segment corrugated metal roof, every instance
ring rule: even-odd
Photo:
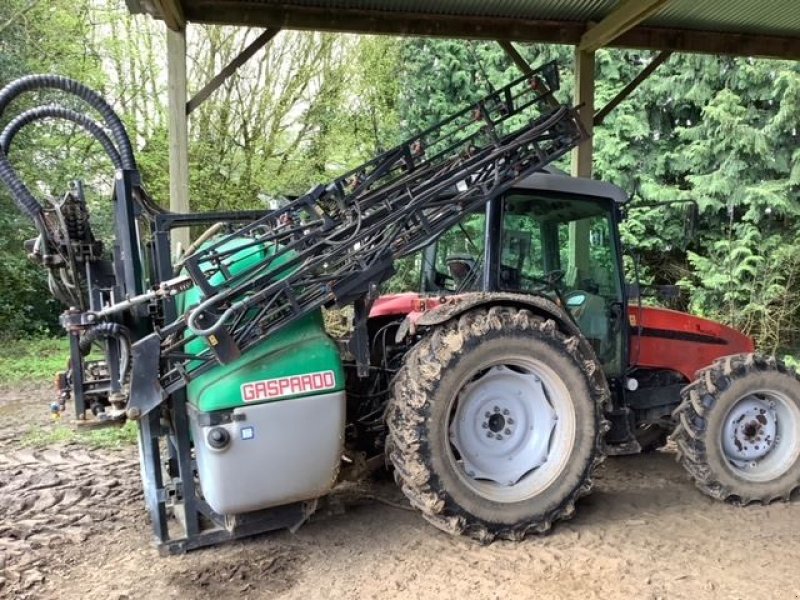
[[[506,39],[575,43],[589,26],[600,21],[621,4],[617,0],[246,0],[126,0],[132,12],[149,12],[158,18],[170,4],[178,3],[189,21],[375,33],[395,33],[413,35],[437,35],[449,37],[483,37],[502,36]],[[660,9],[613,43],[617,45],[706,52],[755,54],[800,58],[800,0],[670,0]]]
[[[700,0],[674,0],[669,3],[656,15],[646,21],[646,25],[694,30],[723,31],[752,34],[778,35],[800,37],[800,0],[727,0],[723,3]]]

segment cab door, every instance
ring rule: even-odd
[[[592,345],[608,376],[618,376],[624,372],[624,301],[616,218],[613,203],[610,199],[522,190],[514,190],[504,198],[501,218],[498,287],[502,290],[547,295],[559,302],[563,302],[583,334]]]

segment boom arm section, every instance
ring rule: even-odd
[[[585,135],[574,110],[558,104],[552,95],[558,88],[558,73],[554,63],[548,63],[527,76],[519,78],[476,103],[324,186],[318,186],[305,195],[222,238],[185,259],[182,266],[206,298],[185,316],[160,330],[165,359],[197,336],[205,337],[211,352],[200,358],[206,362],[192,374],[230,360],[297,319],[321,308],[354,304],[362,309],[374,299],[378,286],[394,273],[393,261],[423,248],[469,213],[510,188],[521,179],[562,156],[581,141]],[[236,245],[234,250],[226,250],[232,239],[249,238],[248,247],[270,249],[265,259],[232,275],[231,262],[246,246]],[[163,374],[162,383],[168,393],[181,386],[186,374],[180,362],[171,361],[174,366]]]

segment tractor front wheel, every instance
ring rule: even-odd
[[[789,500],[793,492],[800,487],[800,380],[795,372],[773,357],[766,357],[756,354],[743,354],[721,358],[698,373],[697,379],[682,391],[682,402],[675,414],[678,424],[672,436],[678,447],[680,461],[695,481],[698,488],[711,497],[744,505],[754,502],[766,504],[776,500]]]
[[[395,477],[407,497],[429,522],[450,533],[465,534],[485,543],[497,538],[520,540],[530,531],[543,532],[555,521],[572,515],[576,499],[590,490],[593,469],[601,461],[601,440],[605,425],[601,410],[608,393],[600,367],[584,339],[564,335],[552,320],[541,319],[529,311],[505,307],[470,311],[432,331],[411,350],[395,381],[394,392],[387,414],[389,437],[386,449],[395,468]]]

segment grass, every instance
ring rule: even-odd
[[[792,367],[800,371],[800,362],[797,357],[797,353],[791,355],[784,355],[783,358],[784,362],[787,366]]]
[[[30,428],[21,440],[22,446],[43,447],[61,443],[76,443],[98,449],[120,448],[137,443],[137,425],[130,421],[121,426],[110,426],[97,429],[88,429],[74,428],[61,423],[57,423],[50,427]]]
[[[53,381],[55,374],[66,368],[69,351],[68,340],[66,336],[58,338],[34,337],[27,339],[0,339],[0,382],[11,385],[29,381]],[[31,427],[22,437],[21,444],[26,446],[41,447],[62,443],[78,443],[93,448],[118,448],[137,443],[137,427],[135,423],[129,422],[121,426],[111,426],[99,428],[73,427],[60,421],[56,421],[51,425],[40,427]]]
[[[36,337],[28,339],[0,339],[0,383],[11,384],[27,381],[52,381],[56,373],[65,369],[68,357],[68,341],[67,337],[55,338]]]

